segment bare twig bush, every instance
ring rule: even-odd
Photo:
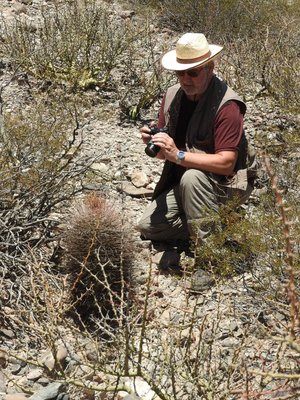
[[[123,71],[121,69],[121,81],[118,87],[120,102],[120,108],[123,114],[131,119],[136,120],[143,118],[143,110],[147,110],[153,103],[159,99],[169,84],[171,76],[163,73],[160,61],[162,50],[160,43],[157,42],[156,34],[157,30],[149,21],[145,20],[144,24],[145,28],[140,33],[140,34],[128,49],[124,60]],[[147,49],[146,52],[140,50]]]
[[[79,153],[75,161],[74,154],[79,152],[82,142],[80,134],[80,127],[76,111],[41,97],[34,105],[34,111],[29,107],[21,109],[16,108],[8,113],[1,101],[1,134],[0,171],[1,175],[0,190],[0,257],[2,279],[6,278],[4,288],[9,282],[8,278],[22,284],[22,277],[27,276],[29,260],[37,253],[42,252],[51,264],[51,258],[54,254],[57,242],[55,228],[60,221],[53,214],[77,193],[82,191],[84,181],[92,161],[88,159],[80,159]],[[6,305],[12,300],[10,296],[6,297],[4,293],[10,293],[18,298],[19,303],[24,305],[30,302],[26,291],[21,288],[15,293],[9,289],[2,291],[0,295]]]
[[[209,270],[213,272],[215,276],[224,277],[244,272],[253,266],[254,259],[265,253],[267,249],[266,245],[257,224],[261,223],[261,219],[259,222],[254,218],[249,218],[244,211],[236,206],[234,200],[226,205],[221,206],[218,213],[208,211],[205,218],[201,219],[201,223],[211,228],[211,235],[203,242],[198,243],[196,237],[194,240],[194,249],[196,262],[195,267]]]

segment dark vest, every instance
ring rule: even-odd
[[[239,106],[242,113],[245,114],[246,110],[246,105],[242,100],[225,82],[214,76],[211,81],[205,93],[199,101],[189,122],[186,134],[186,147],[189,152],[197,152],[214,153],[214,132],[216,115],[221,108],[229,101],[236,101]],[[244,132],[239,147],[238,158],[235,167],[235,174],[231,177],[227,177],[214,174],[210,174],[221,184],[242,190],[246,190],[248,180],[249,144]],[[169,129],[169,135],[174,138],[175,135],[183,92],[178,84],[168,89],[165,98],[165,104],[164,111],[166,124]],[[169,189],[173,183],[172,178],[175,164],[166,160],[160,180],[155,189],[153,196],[154,199],[165,190]]]

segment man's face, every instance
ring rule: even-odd
[[[181,71],[176,71],[177,76],[181,87],[184,91],[189,99],[194,101],[200,98],[207,88],[213,74],[213,64],[207,64],[207,65],[200,67],[192,69]]]

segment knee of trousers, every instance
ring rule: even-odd
[[[206,174],[202,171],[195,169],[188,169],[183,175],[180,182],[179,189],[180,187],[180,192],[186,191],[190,192],[190,190],[197,188],[202,189],[212,185],[211,184]]]

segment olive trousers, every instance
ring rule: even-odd
[[[141,233],[141,237],[148,240],[165,242],[170,241],[183,240],[187,240],[192,237],[196,237],[201,240],[205,239],[210,233],[212,228],[212,220],[213,213],[218,211],[221,204],[225,204],[232,199],[235,205],[236,203],[235,197],[239,205],[246,201],[254,188],[249,184],[246,191],[241,191],[233,188],[222,186],[213,175],[196,169],[188,169],[181,178],[180,183],[159,195],[146,209],[136,228]]]

